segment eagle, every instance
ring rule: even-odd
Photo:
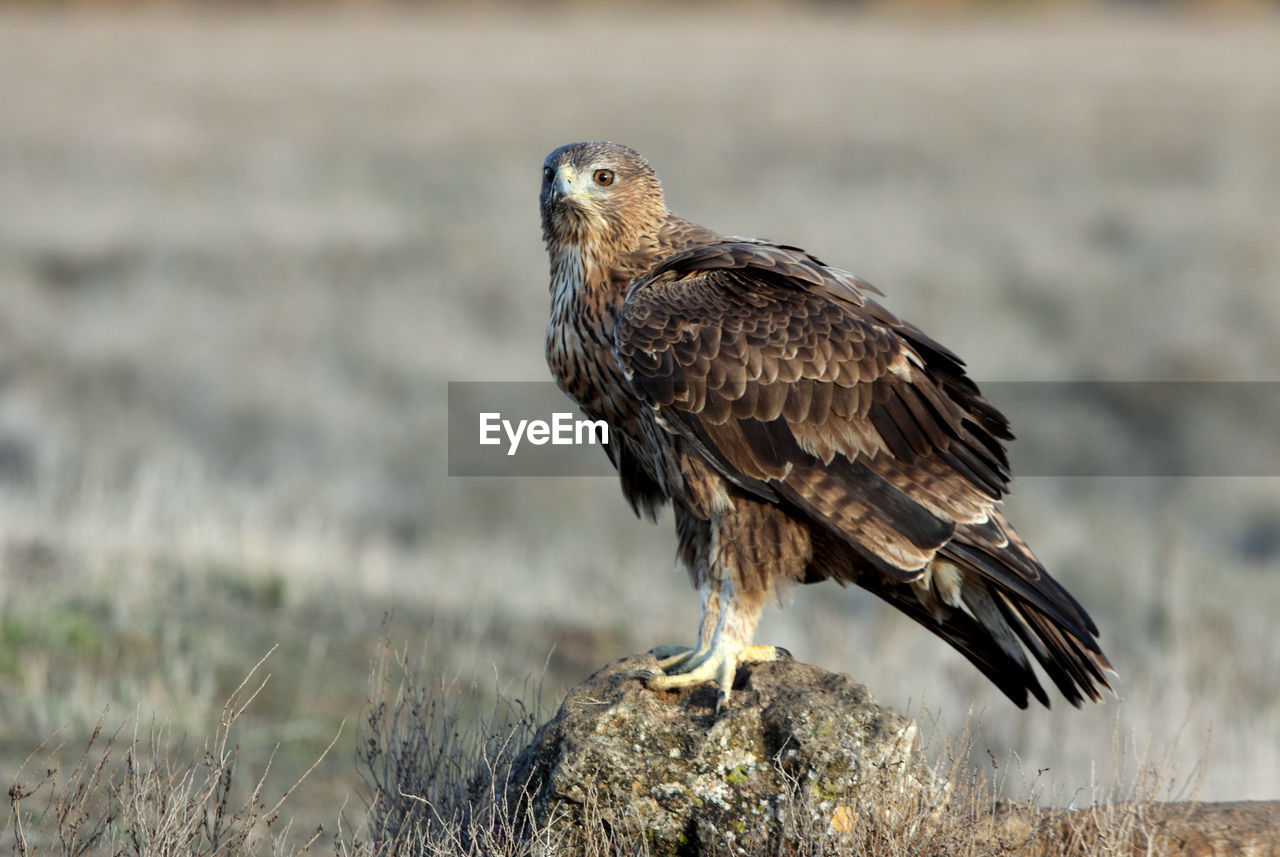
[[[718,709],[728,702],[738,665],[790,657],[784,649],[751,643],[761,612],[795,584],[825,581],[859,585],[893,605],[958,650],[1017,705],[1026,708],[1029,695],[1050,706],[1028,653],[1069,702],[1100,701],[1112,667],[1098,645],[1098,628],[1083,607],[1048,572],[1000,511],[1012,477],[1004,443],[1012,439],[1008,421],[980,392],[957,355],[871,298],[877,288],[795,246],[720,234],[669,212],[654,168],[632,148],[609,142],[577,142],[553,150],[543,163],[540,198],[541,230],[549,256],[551,304],[545,351],[553,379],[587,416],[609,426],[607,451],[632,510],[654,520],[668,502],[674,509],[677,566],[683,566],[702,598],[695,644],[654,648],[659,670],[642,676],[658,692],[714,683]]]

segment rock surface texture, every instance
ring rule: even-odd
[[[786,838],[825,838],[858,828],[892,828],[945,806],[950,791],[918,751],[916,723],[878,704],[866,689],[847,677],[795,662],[770,663],[740,668],[729,704],[717,713],[714,687],[675,692],[653,692],[631,673],[657,667],[652,656],[635,656],[610,665],[570,692],[557,713],[515,761],[508,800],[574,853],[587,845],[577,838],[633,841],[642,836],[653,855],[770,854],[785,850]]]

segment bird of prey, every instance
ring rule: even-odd
[[[610,426],[608,452],[632,509],[653,519],[667,502],[674,507],[678,560],[701,593],[701,616],[694,646],[656,648],[660,672],[647,675],[649,687],[663,691],[714,682],[720,706],[727,702],[738,664],[782,658],[786,650],[751,644],[762,609],[791,583],[855,583],[887,601],[956,648],[1021,708],[1029,694],[1050,705],[1027,652],[1072,705],[1100,698],[1111,667],[1098,645],[1096,625],[1077,601],[1050,575],[999,510],[1011,479],[1004,443],[1012,438],[1006,418],[983,397],[958,356],[872,299],[873,286],[795,246],[722,235],[670,213],[654,170],[636,151],[616,143],[582,142],[563,146],[548,154],[541,171],[541,228],[550,259],[551,308],[546,341],[547,360],[555,380],[587,416]]]

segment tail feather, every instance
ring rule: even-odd
[[[1049,708],[1049,699],[1031,663],[1032,657],[1069,703],[1079,708],[1085,700],[1102,701],[1102,690],[1111,688],[1107,676],[1112,667],[1098,645],[1096,626],[1085,610],[1046,570],[998,512],[988,524],[959,528],[953,540],[943,547],[924,576],[915,581],[898,582],[874,574],[856,577],[857,582],[908,615],[953,646],[1020,707],[1027,707],[1030,695]]]
[[[1042,705],[1049,706],[1049,699],[1025,654],[1015,641],[1012,649],[997,642],[989,626],[963,609],[944,607],[941,615],[934,609],[926,608],[919,599],[917,590],[910,584],[890,583],[882,587],[871,586],[859,581],[869,590],[895,607],[944,640],[962,654],[1020,708],[1027,708],[1029,691]]]
[[[986,526],[959,528],[954,539],[939,552],[964,570],[963,592],[966,605],[981,601],[970,593],[987,592],[999,615],[993,616],[989,610],[974,615],[990,636],[991,644],[1008,647],[1011,635],[1025,646],[1066,699],[1077,708],[1087,699],[1101,702],[1103,689],[1111,689],[1107,674],[1112,667],[1098,644],[1096,624],[1074,597],[1052,578],[1006,520],[997,512]]]
[[[1085,700],[1102,701],[1102,691],[1110,689],[1111,665],[1099,646],[1097,626],[1082,606],[1049,573],[998,510],[993,510],[988,522],[958,525],[951,540],[939,549],[931,563],[912,578],[905,579],[868,568],[865,556],[851,552],[847,542],[821,530],[814,531],[814,560],[803,582],[831,579],[859,585],[899,609],[960,652],[1019,707],[1027,707],[1031,696],[1049,708],[1050,701],[1031,660],[1035,661],[1068,702],[1079,708]]]

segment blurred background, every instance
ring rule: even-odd
[[[75,749],[98,721],[166,721],[196,744],[213,731],[224,699],[272,644],[271,682],[246,718],[242,763],[257,771],[278,743],[271,784],[290,785],[348,719],[342,742],[290,804],[301,827],[360,813],[353,749],[379,638],[423,656],[462,707],[484,708],[498,691],[519,696],[540,675],[546,705],[608,661],[655,645],[692,639],[698,596],[672,567],[672,528],[635,521],[612,478],[449,478],[446,467],[446,382],[542,380],[548,278],[535,207],[543,155],[572,139],[616,139],[641,150],[657,168],[673,210],[721,231],[794,242],[880,286],[888,306],[964,356],[978,381],[1280,381],[1280,22],[1273,7],[1248,4],[940,4],[665,4],[605,10],[580,4],[409,7],[20,5],[0,11],[0,732],[0,768],[7,778],[50,732]],[[1252,477],[1029,477],[1018,480],[1006,511],[1048,566],[1094,614],[1119,675],[1117,698],[1085,710],[1017,711],[955,652],[869,596],[831,586],[802,588],[786,611],[768,613],[758,638],[867,684],[880,700],[953,731],[977,723],[976,758],[1018,756],[1023,775],[1070,801],[1126,774],[1148,749],[1168,780],[1200,782],[1201,799],[1280,798],[1280,478],[1264,471]],[[1088,445],[1096,423],[1062,421],[1062,442]]]

